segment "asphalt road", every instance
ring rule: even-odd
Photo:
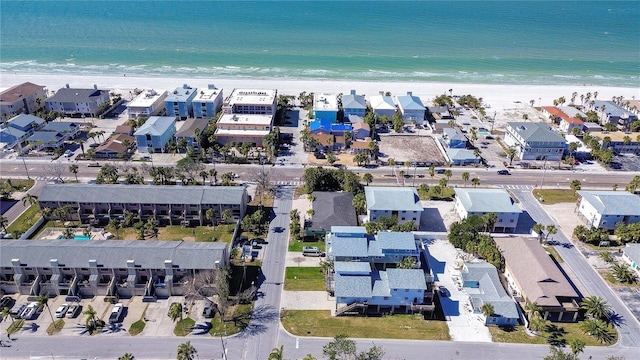
[[[569,266],[588,292],[582,296],[596,295],[601,297],[607,301],[619,318],[618,324],[618,329],[620,336],[619,344],[623,346],[634,347],[637,349],[636,358],[640,356],[640,322],[628,309],[616,295],[596,271],[590,266],[582,254],[575,246],[567,247],[560,245],[553,246],[564,261],[564,266]],[[532,194],[528,191],[514,191],[515,195],[526,209],[531,217],[538,223],[547,225],[552,224],[559,226],[544,210]],[[560,230],[553,238],[561,243],[572,243]]]

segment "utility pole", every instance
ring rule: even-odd
[[[543,186],[544,180],[546,173],[546,166],[547,158],[545,155],[544,160],[544,162],[543,169],[544,167],[542,179],[541,180],[540,188],[541,190]]]

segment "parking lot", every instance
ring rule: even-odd
[[[206,334],[210,326],[209,319],[204,318],[202,312],[204,308],[205,301],[201,300],[185,303],[183,297],[171,297],[167,299],[160,299],[155,302],[142,302],[143,297],[139,296],[128,299],[121,299],[124,309],[117,323],[109,324],[109,317],[114,304],[105,300],[104,296],[98,296],[90,299],[81,299],[77,304],[81,305],[82,309],[78,316],[73,318],[63,317],[65,324],[58,334],[67,336],[88,335],[85,323],[88,316],[81,313],[91,306],[96,311],[96,317],[103,320],[106,324],[99,336],[128,336],[128,331],[133,323],[142,319],[147,323],[143,331],[139,336],[174,336],[173,331],[175,324],[167,314],[171,303],[176,302],[183,304],[185,318],[190,316],[196,323],[191,335]],[[44,308],[32,318],[25,321],[22,329],[11,336],[15,338],[32,335],[45,336],[47,329],[52,323],[52,319],[57,320],[55,312],[62,304],[74,305],[74,302],[66,302],[64,295],[49,299],[48,306],[52,314],[50,316],[48,308]],[[31,303],[26,295],[12,295],[16,300],[14,308]],[[5,333],[13,321],[6,319],[0,323],[0,332]]]
[[[613,156],[613,162],[609,163],[609,167],[614,171],[640,171],[640,156],[632,154],[622,154]]]

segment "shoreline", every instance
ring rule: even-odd
[[[598,92],[598,99],[609,100],[613,96],[623,96],[628,100],[638,94],[639,88],[595,85],[513,85],[429,82],[393,81],[310,80],[304,79],[253,78],[237,77],[233,78],[171,77],[130,75],[122,74],[122,76],[107,75],[34,73],[26,74],[0,72],[0,90],[25,82],[30,82],[47,87],[49,91],[55,91],[67,84],[71,87],[90,88],[94,86],[121,94],[127,99],[128,92],[134,89],[150,89],[170,91],[185,84],[199,88],[212,84],[223,90],[223,95],[227,96],[233,88],[255,88],[276,89],[281,94],[298,96],[302,91],[318,93],[340,93],[347,94],[352,90],[366,97],[389,91],[393,95],[401,95],[411,92],[420,98],[425,106],[431,106],[431,102],[435,97],[450,92],[455,95],[472,95],[481,99],[492,108],[487,108],[487,113],[495,112],[501,114],[505,111],[521,105],[530,106],[530,101],[534,100],[534,107],[553,105],[553,100],[563,96],[569,105],[573,91],[579,93],[575,103],[580,103],[580,94]]]

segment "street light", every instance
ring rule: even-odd
[[[544,160],[543,169],[544,167],[543,175],[541,180],[540,189],[542,189],[544,181],[544,180],[546,173],[546,166],[547,158],[545,155]]]

